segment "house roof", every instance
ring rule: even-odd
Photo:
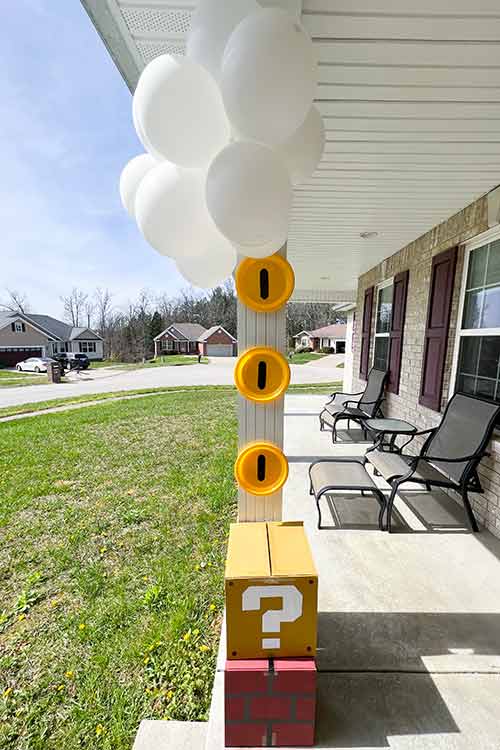
[[[84,332],[88,330],[95,336],[102,340],[102,338],[98,333],[87,327],[74,327],[64,322],[46,315],[19,313],[9,311],[0,313],[0,328],[6,325],[12,320],[16,318],[21,319],[33,325],[51,338],[67,341],[77,338]]]
[[[215,325],[207,330],[199,337],[199,341],[202,342],[207,340],[214,334],[219,331],[223,332],[232,339],[233,342],[236,342],[236,338],[229,333],[226,329],[219,325]]]
[[[203,333],[207,330],[199,324],[195,323],[174,323],[169,326],[154,339],[155,341],[161,339],[168,331],[176,340],[198,341]]]
[[[295,339],[305,333],[312,338],[320,338],[324,337],[339,338],[345,337],[347,328],[346,324],[334,324],[326,326],[314,330],[308,331],[302,331],[294,336]]]

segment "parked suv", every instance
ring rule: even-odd
[[[81,369],[85,370],[89,368],[90,364],[90,361],[87,355],[83,353],[73,353],[70,352],[66,353],[59,353],[53,357],[66,369]]]

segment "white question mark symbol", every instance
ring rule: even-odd
[[[269,598],[281,598],[284,606],[279,610],[269,610],[262,615],[262,633],[280,633],[281,622],[294,622],[302,615],[303,603],[302,593],[293,585],[272,585],[268,586],[250,586],[243,592],[242,611],[255,611],[260,609],[262,599]],[[262,649],[279,649],[281,644],[279,638],[262,638]]]

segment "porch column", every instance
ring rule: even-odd
[[[238,336],[238,354],[240,355],[252,346],[269,346],[286,356],[287,345],[286,336],[286,305],[274,313],[256,313],[238,299],[237,308]],[[262,440],[271,442],[280,448],[283,448],[284,397],[269,404],[258,404],[238,395],[239,451],[249,443]],[[238,520],[242,522],[282,520],[282,490],[271,495],[256,496],[239,487]],[[286,244],[279,253],[286,259]]]

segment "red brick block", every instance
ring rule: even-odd
[[[292,718],[292,700],[290,696],[282,697],[273,697],[268,695],[263,697],[251,698],[250,705],[249,718],[252,720],[287,720]]]
[[[304,746],[309,747],[314,745],[314,724],[302,724],[294,723],[292,724],[273,724],[272,729],[272,745],[278,747],[296,747]]]
[[[226,721],[240,721],[244,720],[245,704],[244,698],[240,697],[232,697],[226,695],[225,702],[225,713]]]
[[[311,658],[285,658],[274,660],[274,674],[273,693],[289,693],[293,694],[308,693],[315,693],[316,689],[316,669],[315,660]]]
[[[267,685],[267,678],[269,671],[269,661],[266,659],[257,659],[253,660],[238,660],[226,661],[225,672],[225,684],[226,694],[265,693]]]
[[[315,718],[316,705],[316,701],[315,696],[308,698],[297,698],[296,709],[296,715],[295,717],[297,721],[303,721],[314,722]]]
[[[316,700],[316,671],[314,659],[304,658],[270,660],[232,660],[226,662],[225,677],[225,747],[298,746],[310,746],[314,744],[314,735]]]
[[[259,724],[241,723],[235,724],[230,724],[226,723],[225,728],[225,747],[262,747],[267,745],[267,726],[265,723]]]

